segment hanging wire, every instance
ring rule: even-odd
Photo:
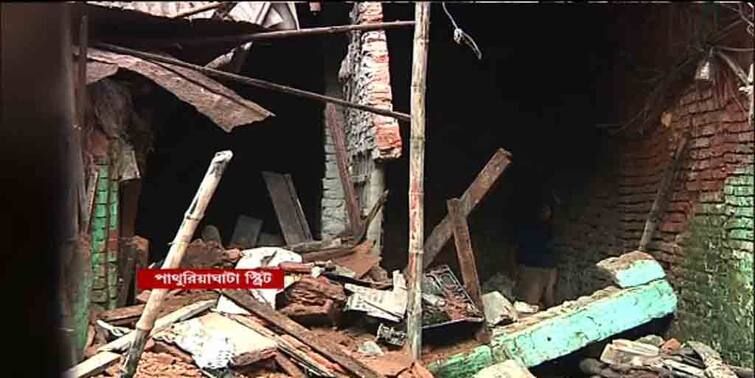
[[[462,44],[462,42],[472,49],[475,54],[480,61],[482,57],[482,53],[479,48],[475,41],[465,32],[460,28],[453,17],[447,9],[446,2],[442,2],[443,9],[454,28],[453,34],[453,38],[456,43],[460,45]]]

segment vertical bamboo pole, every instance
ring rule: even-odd
[[[223,151],[216,153],[187,211],[161,269],[173,269],[178,268],[187,247],[200,221],[226,167],[233,155],[231,151]],[[136,325],[135,336],[123,365],[121,377],[128,378],[133,377],[148,337],[154,326],[161,304],[168,291],[167,289],[154,289],[151,293],[141,316]]]
[[[423,203],[424,191],[423,187],[424,175],[425,131],[425,98],[430,8],[430,2],[416,2],[415,7],[415,29],[413,43],[413,53],[411,91],[411,130],[410,143],[409,202],[409,254],[408,259],[409,273],[407,321],[407,333],[411,355],[416,360],[420,360],[421,350],[422,311],[421,306],[421,284],[423,273],[424,207]]]

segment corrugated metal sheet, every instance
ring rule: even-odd
[[[150,62],[133,56],[108,52],[91,48],[88,51],[88,69],[92,74],[88,72],[87,85],[116,73],[119,68],[135,72],[149,79],[172,93],[181,100],[192,105],[200,112],[205,115],[228,133],[235,127],[261,121],[273,114],[259,105],[240,96],[232,90],[199,72],[189,69],[168,64]]]
[[[225,19],[230,21],[251,23],[272,29],[291,29],[299,27],[295,8],[292,2],[273,3],[269,2],[237,2]],[[153,2],[147,1],[125,2],[91,1],[86,4],[117,9],[135,11],[159,17],[172,18],[186,13],[224,2]],[[184,17],[189,20],[202,19],[210,19],[215,12],[215,8]]]

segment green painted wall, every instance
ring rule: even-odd
[[[749,367],[753,366],[753,251],[753,170],[751,165],[736,172],[725,181],[723,203],[705,203],[699,204],[694,217],[690,220],[687,232],[684,236],[684,258],[677,273],[685,277],[676,284],[680,299],[679,317],[671,333],[682,340],[692,339],[704,342],[720,352],[725,360],[731,363]]]
[[[119,218],[118,206],[119,202],[118,182],[109,178],[110,168],[108,160],[101,160],[97,162],[99,174],[95,195],[94,207],[90,232],[91,236],[91,264],[92,268],[91,301],[92,305],[101,309],[115,308],[115,298],[117,294],[117,259],[118,249],[117,237]],[[106,266],[108,266],[109,278],[105,279]],[[109,238],[115,238],[116,242],[107,243]],[[109,254],[109,262],[104,260]]]

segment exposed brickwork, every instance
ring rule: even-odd
[[[605,155],[604,169],[596,174],[584,194],[584,202],[574,201],[568,205],[569,211],[559,216],[559,246],[562,250],[562,293],[566,298],[583,294],[596,285],[593,273],[585,274],[585,267],[603,257],[636,249],[663,174],[683,133],[690,132],[688,153],[681,165],[671,194],[648,251],[662,264],[680,298],[678,318],[672,332],[683,338],[694,338],[708,343],[721,351],[724,357],[733,362],[751,366],[753,361],[753,301],[752,267],[753,261],[753,130],[747,121],[747,115],[732,96],[722,98],[711,90],[691,86],[668,111],[672,120],[666,127],[660,123],[645,135],[620,141]],[[610,161],[611,154],[619,157],[618,166]],[[611,174],[617,167],[619,175]],[[748,104],[741,96],[739,102]]]
[[[99,175],[95,196],[93,214],[91,222],[91,262],[93,275],[91,297],[91,307],[98,309],[109,309],[114,307],[117,294],[118,228],[119,221],[118,210],[119,199],[118,192],[118,182],[109,177],[111,169],[109,158],[98,158],[96,162]],[[106,280],[106,265],[108,269],[108,277]]]
[[[401,151],[401,141],[398,123],[395,119],[352,109],[344,111],[347,147],[350,157],[352,179],[363,211],[374,203],[382,193],[384,187],[382,167],[378,161],[399,158]],[[348,50],[340,66],[338,78],[342,86],[343,98],[353,102],[392,110],[392,96],[390,84],[389,62],[385,31],[374,31],[364,32],[356,31],[349,34]],[[322,221],[322,236],[332,236],[344,230],[346,220],[342,189],[339,182],[332,142],[326,130],[325,137],[326,161],[326,175],[323,180]],[[351,22],[355,24],[381,22],[383,18],[382,5],[377,2],[356,2],[350,14]],[[380,213],[371,226],[367,237],[376,241],[374,251],[379,251],[382,216]]]

